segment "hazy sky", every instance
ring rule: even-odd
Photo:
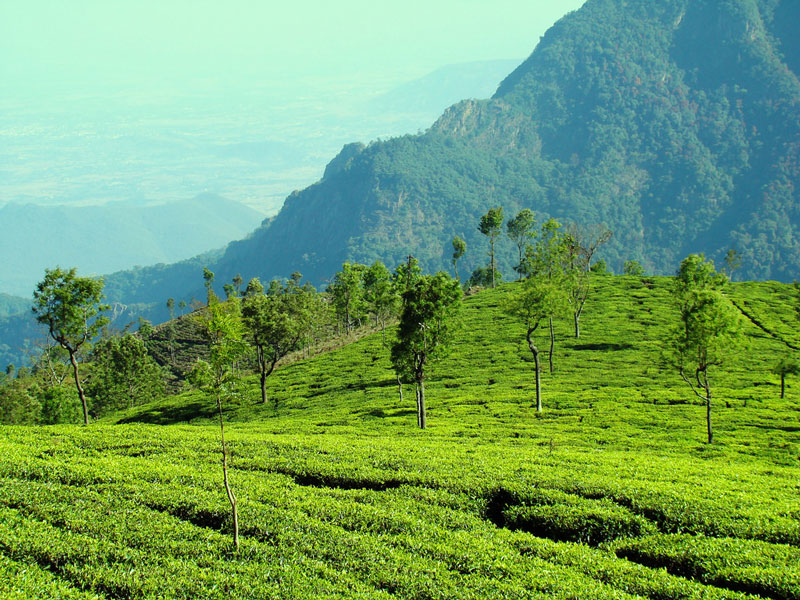
[[[346,0],[295,0],[291,2],[241,0],[0,0],[0,75],[5,99],[60,86],[88,89],[134,85],[139,86],[239,85],[251,78],[288,80],[326,76],[382,77],[397,81],[418,77],[442,65],[485,59],[526,57],[549,26],[566,13],[579,7],[584,0]]]

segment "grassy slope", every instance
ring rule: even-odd
[[[790,344],[799,346],[789,285],[736,283],[731,295],[773,335],[747,321],[748,345],[731,353],[730,370],[714,375],[716,445],[704,444],[704,409],[674,373],[659,367],[659,352],[671,318],[668,278],[655,278],[649,288],[635,277],[600,278],[585,311],[583,338],[571,339],[567,323],[557,323],[556,373],[543,375],[545,412],[539,417],[532,408],[532,365],[520,325],[499,310],[514,284],[467,298],[462,316],[463,330],[450,357],[436,366],[428,386],[429,430],[416,430],[411,388],[401,404],[380,335],[278,370],[268,384],[280,407],[257,405],[258,389],[254,378],[245,397],[228,406],[228,432],[234,452],[232,481],[240,498],[244,539],[242,558],[230,558],[226,502],[220,483],[218,444],[211,401],[196,393],[142,407],[116,418],[131,425],[96,424],[89,428],[7,428],[0,454],[0,576],[29,597],[53,597],[52,586],[61,586],[64,597],[237,597],[492,598],[496,597],[621,598],[739,598],[748,593],[777,598],[800,598],[800,509],[797,466],[800,455],[800,402],[790,380],[787,401],[778,400],[778,379],[768,371]]]

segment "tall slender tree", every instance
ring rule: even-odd
[[[535,225],[536,225],[534,213],[529,209],[525,208],[518,213],[515,217],[507,222],[507,233],[510,239],[514,242],[518,249],[518,255],[519,261],[515,269],[518,273],[518,280],[522,279],[524,271],[524,255],[526,246],[532,243],[535,236]]]
[[[490,208],[486,215],[481,217],[478,228],[481,233],[489,237],[490,245],[490,266],[492,277],[492,289],[496,284],[496,271],[495,248],[495,241],[501,231],[503,220],[503,207],[497,207],[495,208]]]
[[[230,399],[237,394],[240,381],[235,365],[246,350],[245,331],[241,317],[240,301],[235,297],[223,302],[211,295],[209,305],[200,319],[209,342],[209,361],[198,360],[191,376],[193,382],[200,388],[213,394],[216,400],[219,421],[224,489],[231,506],[233,526],[233,538],[235,549],[239,550],[239,533],[238,502],[229,478],[228,465],[229,459],[225,436],[223,412],[223,401]]]
[[[580,337],[580,320],[586,302],[591,291],[592,261],[597,250],[612,238],[612,232],[603,225],[582,226],[574,223],[567,226],[565,240],[568,259],[567,267],[570,275],[569,298],[572,309],[575,339]]]
[[[567,268],[568,262],[568,240],[561,228],[561,224],[553,218],[542,224],[541,231],[537,238],[535,246],[527,245],[524,263],[524,271],[528,277],[547,280],[551,285],[560,289],[566,294],[571,285],[570,274]],[[550,347],[548,356],[550,373],[554,372],[554,357],[555,335],[553,321],[555,312],[548,317],[550,340]]]
[[[460,281],[460,278],[458,272],[458,260],[463,257],[466,251],[467,246],[465,241],[460,237],[456,235],[452,241],[453,252],[452,259],[454,270],[455,278]]]
[[[565,289],[542,272],[536,272],[522,282],[520,291],[511,297],[505,307],[506,312],[522,320],[526,331],[526,340],[534,360],[535,386],[535,402],[537,413],[542,411],[540,351],[534,340],[534,334],[542,322],[547,318],[552,323],[552,318],[565,310],[567,305],[567,295]]]
[[[421,276],[402,293],[402,308],[397,331],[397,339],[391,349],[391,360],[397,373],[412,378],[416,385],[418,427],[426,429],[427,419],[424,384],[427,365],[445,354],[454,336],[454,317],[460,307],[462,294],[459,282],[441,271],[435,275]]]
[[[683,379],[697,396],[703,400],[706,406],[707,439],[709,444],[713,443],[713,433],[711,416],[712,402],[711,382],[709,370],[722,365],[735,346],[741,334],[741,315],[724,295],[723,290],[728,280],[723,274],[717,273],[712,262],[706,260],[703,255],[692,254],[682,261],[675,280],[674,296],[679,314],[679,320],[672,332],[669,357]]]
[[[108,322],[107,318],[101,314],[108,306],[101,303],[102,297],[103,280],[77,276],[76,269],[72,268],[66,271],[59,268],[51,270],[46,268],[44,279],[38,283],[33,295],[34,302],[33,309],[37,321],[47,326],[49,334],[58,344],[68,352],[77,391],[83,410],[84,424],[88,426],[89,420],[87,399],[80,379],[77,355],[82,346],[91,342]]]

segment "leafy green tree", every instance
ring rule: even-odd
[[[344,326],[345,330],[348,334],[364,315],[364,291],[362,278],[367,266],[356,263],[346,263],[342,264],[342,270],[335,274],[333,282],[328,288],[337,316]]]
[[[252,278],[248,283],[245,292],[245,297],[249,297],[259,295],[264,293],[264,287],[258,278]]]
[[[396,267],[392,277],[395,288],[400,295],[412,287],[422,276],[422,272],[417,259],[413,256],[409,255],[405,262],[401,263]]]
[[[108,319],[100,314],[109,307],[101,303],[103,282],[92,278],[78,277],[75,267],[67,271],[58,268],[51,270],[46,268],[44,279],[38,283],[33,295],[34,301],[33,311],[38,321],[48,327],[49,336],[68,352],[73,371],[73,376],[83,410],[84,424],[88,425],[89,415],[86,396],[80,380],[78,363],[76,358],[80,348],[96,337],[104,326],[108,323]]]
[[[574,275],[569,267],[569,255],[570,239],[562,230],[561,224],[553,218],[541,225],[541,230],[534,245],[527,245],[523,265],[523,270],[527,277],[546,280],[552,285],[562,290],[568,297],[574,285]],[[553,312],[548,318],[550,344],[548,357],[550,374],[554,373],[554,356],[555,336],[553,320],[557,313]]]
[[[310,299],[306,296],[315,293],[311,288],[301,288],[291,281],[283,288],[283,293],[250,295],[245,298],[242,309],[244,324],[250,341],[255,348],[259,367],[262,402],[267,403],[266,382],[280,360],[297,347],[299,342],[310,327]],[[277,409],[277,395],[273,401]]]
[[[543,272],[536,272],[523,281],[521,290],[512,296],[505,306],[505,311],[523,321],[526,329],[526,340],[534,360],[536,399],[536,412],[542,412],[541,379],[540,351],[534,340],[533,336],[543,320],[547,319],[551,323],[554,316],[567,310],[568,296],[565,288],[556,281]]]
[[[454,335],[454,318],[460,307],[462,294],[459,282],[442,271],[434,275],[425,275],[416,280],[402,295],[402,307],[397,332],[397,339],[391,349],[391,361],[397,373],[412,379],[416,385],[418,425],[423,430],[426,426],[426,412],[424,383],[426,366],[446,353]]]
[[[732,248],[726,253],[725,260],[725,275],[733,282],[733,275],[741,266],[741,254],[736,250]]]
[[[213,292],[213,284],[215,277],[214,272],[204,266],[203,271],[204,285],[206,289],[207,293],[207,298],[208,304],[211,304]]]
[[[534,213],[529,209],[525,208],[518,213],[515,217],[507,222],[507,233],[510,239],[514,242],[518,249],[518,255],[519,261],[515,269],[518,273],[518,279],[522,280],[524,268],[523,266],[525,249],[527,245],[531,244],[535,236],[535,232],[534,228],[536,223]]]
[[[741,315],[722,292],[728,280],[723,274],[717,273],[712,262],[706,260],[703,255],[692,254],[682,261],[675,279],[674,295],[679,313],[679,322],[672,331],[669,358],[694,393],[705,402],[708,444],[714,443],[711,417],[712,397],[709,370],[713,367],[721,366],[736,344],[741,333]]]
[[[503,220],[503,207],[497,207],[495,208],[490,208],[488,212],[481,217],[478,228],[481,233],[489,237],[490,243],[490,267],[492,274],[492,288],[495,288],[495,275],[496,271],[495,250],[495,242],[497,237],[501,231]]]
[[[490,267],[476,267],[473,271],[468,280],[466,286],[468,288],[478,287],[489,288],[492,284],[492,272]],[[502,275],[499,271],[495,273],[496,282],[500,284],[503,280]]]
[[[92,365],[92,373],[87,385],[87,390],[93,399],[93,412],[99,415],[149,402],[165,393],[164,373],[158,365],[148,353],[144,342],[138,337],[130,334],[119,336],[107,337],[96,343],[91,353]]]
[[[785,399],[785,379],[787,375],[797,375],[800,371],[800,364],[794,356],[783,356],[774,367],[772,372],[780,376],[781,384],[781,389],[780,398]]]
[[[232,278],[232,282],[234,286],[234,292],[238,297],[241,293],[241,287],[243,284],[243,279],[241,275],[242,274],[238,274]]]
[[[363,274],[364,300],[369,311],[374,315],[376,326],[380,323],[382,327],[384,346],[385,344],[385,327],[386,319],[396,314],[399,298],[392,281],[391,274],[386,266],[381,261],[375,261]]]
[[[638,261],[634,260],[629,260],[624,262],[623,269],[623,275],[641,277],[645,275],[645,271],[642,265]]]
[[[452,257],[452,261],[454,268],[455,278],[460,281],[457,265],[459,259],[462,258],[466,251],[467,247],[466,242],[460,237],[456,235],[452,241],[453,252]]]
[[[237,499],[230,483],[228,471],[228,453],[225,438],[223,412],[223,401],[228,400],[237,395],[240,382],[240,378],[234,366],[246,351],[245,330],[241,316],[241,308],[238,298],[232,298],[222,303],[211,295],[211,302],[200,319],[209,342],[208,362],[199,358],[191,375],[192,382],[202,390],[215,396],[219,419],[224,487],[232,510],[234,547],[239,551],[239,527]]]

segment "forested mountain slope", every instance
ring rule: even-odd
[[[291,196],[276,219],[247,242],[231,245],[222,264],[258,264],[261,271],[280,275],[296,268],[313,276],[326,276],[344,259],[398,261],[411,251],[430,269],[446,268],[453,234],[466,235],[472,264],[482,263],[484,242],[475,228],[479,217],[491,206],[504,205],[507,215],[525,206],[541,215],[587,223],[605,222],[616,234],[606,251],[610,264],[618,270],[625,259],[638,258],[652,271],[667,273],[691,250],[719,258],[731,247],[741,252],[745,277],[791,279],[799,275],[796,194],[800,137],[800,83],[793,69],[797,63],[796,44],[784,24],[800,18],[800,5],[785,1],[730,0],[726,2],[589,0],[583,8],[563,18],[550,30],[527,61],[506,78],[491,101],[465,101],[449,109],[426,134],[372,144],[343,161],[318,184]]]
[[[800,15],[800,6],[787,0],[664,0],[589,0],[581,9],[564,17],[546,34],[530,57],[503,81],[492,100],[462,102],[450,108],[425,134],[345,147],[318,183],[289,196],[281,212],[244,240],[230,244],[223,258],[207,262],[222,283],[237,273],[266,279],[298,270],[319,285],[346,260],[368,262],[378,258],[392,266],[412,252],[428,271],[449,267],[451,236],[461,234],[469,244],[463,270],[486,263],[486,241],[475,228],[479,218],[491,206],[504,205],[507,217],[523,207],[531,207],[542,219],[549,216],[586,223],[604,222],[616,235],[603,251],[611,267],[619,270],[626,259],[639,259],[651,272],[671,273],[682,256],[699,250],[719,260],[730,247],[742,253],[742,277],[790,280],[799,276],[796,191],[800,169],[800,84],[796,75],[800,54],[790,26]],[[127,303],[162,302],[168,297],[202,297],[201,270],[195,261],[175,266],[156,266],[106,277],[109,299]],[[510,277],[513,252],[508,243],[499,249],[501,269]]]

